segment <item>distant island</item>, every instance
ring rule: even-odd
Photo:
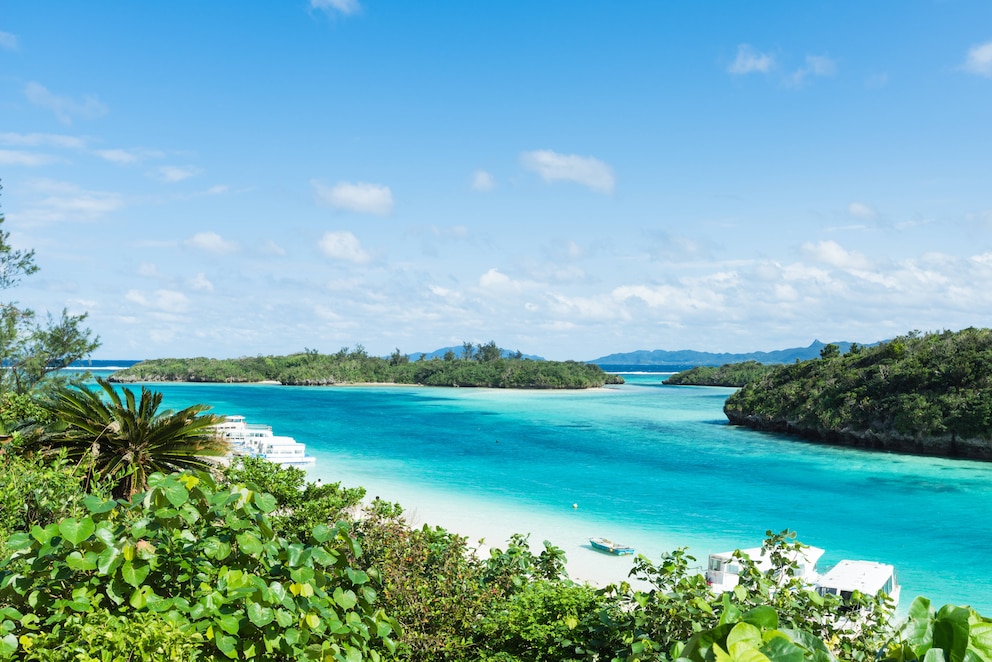
[[[535,389],[585,389],[625,383],[622,377],[604,372],[599,366],[575,361],[538,361],[525,358],[518,352],[509,357],[493,342],[477,345],[465,344],[459,357],[452,348],[439,358],[428,359],[423,355],[416,361],[397,350],[387,358],[371,356],[360,346],[352,350],[346,348],[329,355],[310,350],[285,356],[263,356],[232,359],[186,358],[147,360],[113,373],[108,380],[119,383],[148,382],[202,382],[225,383],[273,382],[293,386],[324,386],[348,384],[392,383],[430,386]]]
[[[690,350],[641,350],[625,353],[614,353],[587,362],[598,365],[651,366],[665,365],[677,370],[681,370],[701,366],[721,366],[726,364],[752,361],[764,364],[781,364],[817,358],[824,347],[828,344],[836,345],[842,353],[848,352],[853,343],[847,341],[831,343],[824,343],[816,339],[809,347],[783,349],[767,352],[733,353],[715,353]]]
[[[668,385],[719,386],[726,387],[741,387],[758,380],[771,371],[777,369],[779,365],[767,365],[752,360],[743,362],[726,364],[721,366],[700,366],[676,373],[663,382]]]
[[[958,332],[926,333],[914,332],[871,347],[852,345],[845,354],[836,346],[825,346],[818,358],[771,368],[730,396],[723,409],[731,423],[757,429],[794,435],[818,442],[889,451],[992,461],[992,330],[970,328]]]

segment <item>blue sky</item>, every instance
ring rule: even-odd
[[[278,3],[3,3],[0,19],[0,201],[14,246],[35,249],[41,271],[4,296],[41,311],[84,313],[103,343],[94,358],[228,357],[363,345],[372,353],[427,351],[465,341],[489,342],[554,359],[587,359],[633,349],[766,350],[834,340],[872,342],[910,331],[989,326],[992,307],[992,7],[986,0],[880,0],[876,2],[404,2],[380,0],[292,0]]]

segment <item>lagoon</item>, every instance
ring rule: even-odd
[[[305,443],[318,462],[310,478],[366,486],[370,495],[401,503],[415,524],[438,524],[493,546],[503,546],[511,532],[530,533],[532,546],[546,539],[565,550],[573,578],[598,582],[623,580],[631,560],[606,556],[590,549],[587,538],[601,535],[630,545],[653,560],[677,547],[687,547],[703,566],[707,553],[759,545],[766,530],[794,530],[801,541],[827,550],[820,566],[828,567],[843,558],[875,560],[895,564],[903,587],[903,609],[919,594],[937,603],[969,604],[985,614],[992,613],[992,584],[976,570],[992,547],[992,464],[889,454],[820,446],[728,425],[721,409],[730,389],[664,386],[660,374],[626,375],[627,385],[586,391],[520,391],[380,386],[294,387],[260,384],[151,384],[173,409],[197,403],[210,404],[216,414],[241,414]]]

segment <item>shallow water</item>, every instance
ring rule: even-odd
[[[730,389],[663,386],[659,375],[629,375],[627,386],[580,392],[545,392],[376,386],[360,387],[302,388],[259,385],[152,384],[172,409],[207,402],[217,414],[240,414],[299,440],[319,459],[312,476],[372,486],[385,498],[425,491],[452,504],[484,503],[513,514],[522,527],[538,522],[552,542],[569,550],[578,546],[576,530],[621,540],[653,559],[676,546],[686,546],[701,560],[707,553],[759,545],[766,530],[794,529],[802,541],[826,549],[821,567],[849,557],[894,563],[903,586],[903,609],[918,594],[938,603],[969,604],[992,615],[992,582],[975,570],[992,546],[992,465],[824,447],[729,426],[721,410]]]

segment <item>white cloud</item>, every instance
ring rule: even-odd
[[[813,76],[827,77],[832,76],[836,73],[836,62],[827,56],[815,56],[809,55],[805,57],[806,65],[795,71],[788,79],[788,83],[794,86],[798,87],[803,85],[808,77]]]
[[[40,153],[15,150],[4,150],[0,149],[0,165],[4,165],[11,166],[15,165],[31,167],[36,167],[50,164],[62,161],[60,158],[45,154]]]
[[[218,195],[226,193],[229,191],[229,187],[226,185],[213,185],[204,192],[208,195]]]
[[[18,40],[17,36],[11,33],[0,31],[0,48],[7,50],[16,50],[18,47]]]
[[[125,299],[132,303],[161,312],[172,313],[180,313],[187,310],[189,301],[186,295],[179,291],[163,289],[156,290],[150,297],[141,291],[131,289],[125,295]]]
[[[311,180],[318,203],[338,209],[348,210],[363,213],[379,215],[389,215],[393,209],[393,198],[389,187],[383,185],[360,182],[355,183],[345,182],[339,182],[333,186],[328,186],[316,180]]]
[[[184,241],[184,244],[189,247],[216,254],[227,254],[237,251],[237,244],[223,239],[218,233],[209,232],[201,232]]]
[[[262,252],[266,254],[280,256],[284,256],[288,253],[284,248],[273,241],[269,240],[262,246]]]
[[[322,252],[329,257],[340,260],[348,261],[358,264],[370,262],[370,256],[361,246],[360,242],[355,235],[346,231],[326,232],[319,242],[319,246]]]
[[[749,45],[745,44],[741,44],[738,48],[736,57],[733,63],[728,67],[728,71],[733,74],[739,75],[752,73],[756,72],[761,73],[768,73],[775,65],[775,61],[773,56],[769,54],[759,53]]]
[[[194,166],[162,166],[157,169],[158,177],[163,181],[171,183],[176,183],[195,176],[201,174],[202,170]]]
[[[107,107],[94,96],[90,95],[84,96],[81,102],[67,97],[61,97],[52,93],[39,83],[31,82],[25,86],[25,95],[30,102],[40,107],[45,108],[53,112],[59,121],[65,124],[71,124],[74,117],[86,119],[93,119],[105,115],[108,111]]]
[[[992,77],[992,41],[991,41],[972,47],[969,51],[964,65],[964,69],[972,73],[986,77]]]
[[[143,263],[139,265],[138,274],[143,277],[150,277],[148,278],[158,277],[160,274],[156,265],[152,263]]]
[[[200,272],[190,279],[189,284],[190,287],[195,290],[208,291],[213,291],[214,287],[211,281],[208,280],[204,273]]]
[[[106,192],[85,190],[74,184],[51,180],[38,180],[25,187],[25,192],[30,196],[36,196],[26,204],[24,210],[16,213],[18,221],[29,225],[33,225],[64,221],[93,220],[124,207],[125,201],[121,194]]]
[[[524,167],[537,173],[547,182],[562,181],[571,181],[579,183],[601,193],[611,194],[614,189],[615,179],[612,168],[607,164],[593,157],[560,154],[549,150],[536,150],[522,153],[520,159]]]
[[[849,215],[858,219],[871,220],[877,218],[877,213],[874,208],[867,204],[859,202],[851,202],[848,206],[847,210]]]
[[[814,260],[837,268],[850,270],[867,269],[870,265],[869,260],[862,254],[852,251],[847,251],[834,241],[828,240],[814,244],[810,242],[803,244],[802,250]]]
[[[15,146],[49,146],[62,148],[83,149],[86,145],[86,140],[77,137],[59,134],[47,134],[39,133],[21,134],[7,132],[9,133],[0,133],[0,143]]]
[[[473,175],[472,184],[472,188],[477,191],[489,191],[494,189],[496,185],[495,180],[491,174],[482,170],[478,170]]]
[[[494,289],[498,290],[513,289],[514,285],[513,281],[506,275],[500,272],[496,268],[492,268],[480,277],[479,282],[480,287],[487,289]]]
[[[360,11],[361,7],[358,0],[310,0],[311,7],[322,10],[326,12],[338,12],[345,15],[351,15]]]
[[[123,149],[117,148],[115,149],[96,150],[95,154],[106,161],[126,165],[150,159],[155,159],[162,158],[166,155],[160,151],[141,148],[129,149]]]

